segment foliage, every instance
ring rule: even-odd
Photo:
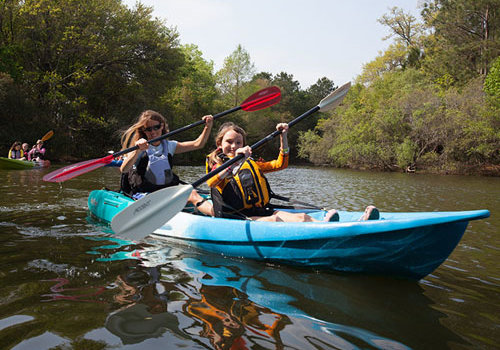
[[[55,153],[71,154],[77,157],[88,157],[97,146],[102,150],[110,146],[110,139],[117,146],[115,132],[121,125],[128,124],[142,109],[160,107],[158,100],[175,82],[183,57],[178,47],[177,33],[151,17],[152,9],[139,5],[133,10],[129,10],[117,0],[49,0],[29,0],[25,1],[9,1],[10,7],[2,8],[2,28],[0,41],[8,48],[1,52],[17,62],[6,67],[5,71],[15,79],[18,98],[13,97],[0,112],[5,120],[11,115],[22,116],[3,131],[9,134],[17,134],[22,140],[37,140],[41,131],[35,129],[35,125],[44,124],[46,128],[54,129],[58,137],[51,141]],[[15,125],[25,125],[21,131]]]
[[[500,108],[500,55],[493,63],[491,68],[485,80],[484,86],[484,90],[488,96],[491,102],[495,107]]]
[[[224,60],[224,64],[221,70],[217,74],[218,86],[223,95],[231,96],[231,101],[235,106],[242,102],[242,98],[241,91],[244,84],[250,81],[255,72],[254,64],[251,61],[249,53],[239,44],[235,51]]]
[[[426,58],[424,66],[427,72],[434,80],[446,74],[452,77],[455,83],[459,85],[464,84],[478,74],[483,76],[487,74],[489,63],[500,54],[500,0],[433,0],[425,3],[422,13],[426,25],[433,29],[433,35],[426,41]]]
[[[342,167],[373,168],[388,170],[426,169],[459,172],[492,164],[497,166],[500,162],[500,121],[498,59],[494,61],[500,52],[500,34],[499,1],[478,1],[466,0],[454,1],[439,0],[424,3],[423,13],[425,29],[414,17],[395,7],[379,21],[390,28],[391,34],[395,39],[388,49],[366,65],[344,102],[344,106],[338,109],[332,117],[320,120],[314,131],[302,133],[299,140],[299,156],[318,164],[329,164]],[[485,67],[491,67],[488,75]]]
[[[201,116],[209,114],[215,114],[218,110],[222,111],[226,106],[216,106],[215,101],[220,97],[216,88],[216,80],[213,66],[213,62],[208,62],[203,59],[201,51],[194,45],[186,45],[181,48],[185,60],[184,65],[180,68],[178,81],[175,86],[166,93],[162,98],[162,110],[167,110],[169,114],[164,114],[169,123],[170,130],[176,129],[200,120]],[[204,158],[204,152],[197,152],[197,155],[187,154],[176,156],[176,162],[184,163],[188,159],[196,160],[201,163]],[[176,137],[180,140],[191,140],[196,138],[201,131],[201,126],[187,131]]]
[[[327,163],[340,167],[373,168],[389,170],[413,168],[433,168],[437,170],[444,170],[451,164],[466,164],[473,167],[486,163],[498,164],[500,160],[498,151],[500,147],[499,117],[483,106],[485,96],[481,91],[481,79],[471,81],[461,93],[456,89],[447,90],[445,94],[425,80],[425,76],[418,70],[407,70],[387,73],[367,87],[360,84],[356,85],[349,94],[344,107],[339,109],[333,118],[322,121],[316,128],[316,133],[309,132],[302,135],[299,143],[300,155],[318,163],[325,163],[325,154],[329,155]]]
[[[152,9],[139,3],[131,10],[117,0],[5,0],[0,5],[0,87],[1,149],[4,154],[15,139],[32,143],[51,128],[57,135],[49,141],[49,159],[86,159],[103,155],[106,150],[119,148],[119,131],[129,126],[142,110],[154,108],[166,116],[171,130],[192,123],[207,114],[214,114],[236,106],[257,90],[274,84],[282,90],[281,102],[271,108],[250,113],[242,111],[232,114],[217,123],[233,120],[247,130],[249,145],[271,133],[278,122],[288,122],[311,108],[337,87],[331,79],[323,78],[304,90],[290,72],[256,72],[249,53],[240,45],[225,59],[223,68],[214,73],[214,63],[206,60],[196,45],[180,45],[178,31],[152,16]],[[316,113],[295,126],[288,136],[293,155],[314,163],[345,167],[399,170],[427,168],[438,171],[460,170],[500,164],[500,0],[434,0],[423,2],[421,24],[414,16],[396,7],[378,21],[389,28],[392,41],[386,50],[365,65],[342,106],[327,114]],[[211,141],[206,149],[194,154],[176,157],[177,162],[201,163],[203,156],[214,146]],[[276,141],[257,152],[257,156],[275,157]],[[195,128],[179,135],[178,140],[194,139],[201,129]]]

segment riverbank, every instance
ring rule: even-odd
[[[329,164],[315,164],[304,162],[294,163],[292,165],[301,166],[306,166],[337,169],[346,169],[362,171],[379,172],[418,174],[452,175],[478,176],[495,177],[500,177],[500,165],[493,164],[475,165],[464,165],[462,164],[447,168],[435,166],[421,166],[404,169],[398,168],[395,167],[393,170],[370,167],[360,166],[343,167],[343,168],[334,167]]]

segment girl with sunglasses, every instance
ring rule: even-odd
[[[207,115],[202,118],[205,122],[205,127],[196,140],[179,142],[165,139],[151,143],[147,142],[169,132],[168,125],[165,118],[158,112],[146,109],[139,117],[137,121],[124,132],[121,139],[122,150],[133,145],[138,146],[138,150],[129,153],[125,155],[120,169],[122,173],[121,191],[137,199],[146,194],[167,187],[180,184],[178,176],[172,172],[172,160],[174,155],[204,148],[210,134],[213,123],[213,116]],[[212,205],[194,190],[188,200],[201,212],[207,215],[213,215]]]

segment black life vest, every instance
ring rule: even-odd
[[[142,151],[139,155],[134,165],[128,172],[122,173],[121,178],[120,190],[124,193],[130,195],[140,192],[149,193],[164,188],[177,185],[181,182],[179,178],[172,170],[173,166],[173,156],[168,152],[168,160],[170,167],[168,174],[166,174],[166,183],[160,185],[150,182],[145,175],[149,161],[149,157],[146,152]]]
[[[45,154],[40,152],[37,147],[36,149],[35,147],[35,151],[33,153],[32,158],[46,159],[45,158]]]
[[[274,211],[273,206],[269,203],[272,193],[267,179],[253,159],[249,158],[242,165],[237,175],[232,178],[224,187],[221,193],[217,187],[211,188],[211,195],[213,203],[214,211],[216,217],[242,218],[246,216],[270,216]]]

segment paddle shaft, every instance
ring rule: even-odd
[[[312,204],[296,200],[290,198],[275,194],[276,193],[271,193],[271,198],[277,199],[278,200],[285,201],[290,203],[295,204],[306,207],[312,209],[319,210],[323,210],[325,209]]]
[[[205,123],[205,120],[198,120],[198,121],[178,129],[172,131],[155,138],[146,142],[150,144],[164,139],[174,135]],[[241,105],[233,108],[219,113],[213,116],[214,120],[221,117],[239,110],[242,109]],[[138,149],[138,146],[133,146],[112,154],[112,157],[115,158]]]
[[[243,154],[238,154],[233,158],[224,163],[218,167],[192,183],[190,184],[195,188],[199,186],[209,179],[230,166],[244,158],[246,156]],[[275,137],[281,134],[282,131],[276,130],[275,131],[251,146],[251,149],[254,150],[260,147],[266,143],[270,141]],[[288,123],[289,128],[290,127],[296,124],[303,119],[312,114],[318,111],[321,107],[316,106],[311,109]]]

